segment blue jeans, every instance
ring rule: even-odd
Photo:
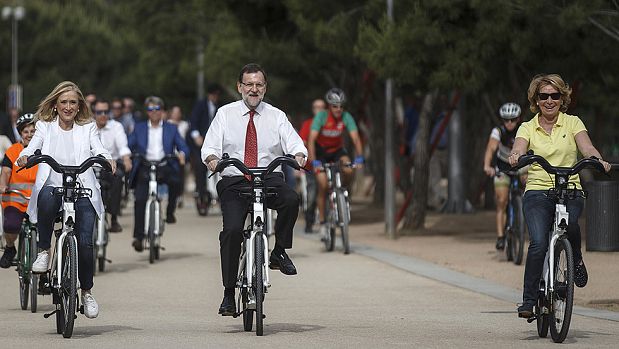
[[[530,190],[525,193],[523,200],[523,210],[529,233],[530,242],[526,262],[524,278],[523,302],[530,305],[537,303],[539,284],[543,269],[543,265],[546,253],[548,249],[550,235],[554,222],[555,207],[557,200],[546,195],[548,191],[542,190]],[[567,231],[568,239],[572,248],[575,264],[580,262],[582,258],[581,247],[581,239],[580,228],[578,224],[578,219],[583,209],[584,201],[582,198],[576,198],[568,201],[566,206],[569,216]]]
[[[93,284],[94,267],[93,262],[93,233],[95,221],[97,214],[89,199],[90,198],[79,198],[74,206],[76,212],[74,232],[78,242],[78,266],[80,286],[82,290],[88,290],[92,288]],[[49,186],[44,186],[39,193],[38,198],[38,219],[37,226],[39,237],[39,248],[48,250],[51,246],[51,240],[53,229],[54,221],[62,205],[62,197],[57,195],[53,195],[53,187]]]

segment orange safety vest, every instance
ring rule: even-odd
[[[30,197],[32,192],[32,188],[35,182],[38,165],[18,172],[16,171],[20,168],[14,164],[20,153],[24,148],[23,144],[19,142],[14,144],[8,148],[4,156],[9,159],[12,165],[11,170],[11,176],[8,185],[8,189],[17,190],[21,191],[25,196]],[[25,213],[29,201],[16,194],[2,194],[2,205],[3,209],[9,206],[15,207]]]

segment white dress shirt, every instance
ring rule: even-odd
[[[100,139],[105,148],[109,151],[113,159],[116,160],[126,155],[130,155],[131,151],[128,147],[128,141],[122,124],[114,120],[108,120],[103,128],[99,128]]]
[[[146,152],[146,159],[150,161],[158,161],[164,158],[165,154],[163,146],[163,119],[159,123],[157,127],[153,127],[151,121],[147,121],[148,129],[148,140]]]
[[[301,153],[307,156],[307,150],[302,140],[287,118],[284,112],[265,102],[261,102],[256,109],[256,113],[253,117],[257,135],[258,155],[258,167],[265,167],[278,156]],[[217,113],[206,134],[204,143],[201,149],[201,157],[203,161],[210,155],[215,155],[221,159],[223,153],[228,153],[231,158],[236,158],[243,161],[244,157],[246,131],[249,120],[249,109],[242,100],[228,104],[218,109]],[[222,176],[243,175],[234,167],[228,167],[222,172]]]

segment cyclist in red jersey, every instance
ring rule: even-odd
[[[325,196],[328,189],[328,182],[326,174],[320,171],[324,162],[330,162],[339,161],[343,164],[351,163],[351,159],[344,146],[344,130],[348,131],[356,152],[356,156],[353,163],[357,166],[363,165],[364,161],[362,150],[362,145],[357,126],[351,114],[343,110],[346,99],[344,92],[338,88],[332,88],[325,94],[325,99],[328,104],[328,110],[317,113],[313,120],[308,140],[308,148],[309,158],[314,159],[311,164],[317,172],[316,177],[318,184],[318,193],[317,200],[320,222],[320,232],[325,237],[327,233],[325,222]],[[347,187],[353,176],[353,169],[349,167],[342,167],[343,186]]]

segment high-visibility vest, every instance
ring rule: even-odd
[[[20,168],[14,164],[20,153],[24,148],[23,143],[17,142],[7,149],[5,156],[12,164],[11,170],[12,170],[8,185],[8,189],[18,190],[22,192],[25,196],[30,197],[32,192],[32,188],[35,182],[38,165],[18,172],[16,171]],[[9,206],[15,207],[25,213],[29,202],[16,194],[2,194],[2,205],[3,209]]]

